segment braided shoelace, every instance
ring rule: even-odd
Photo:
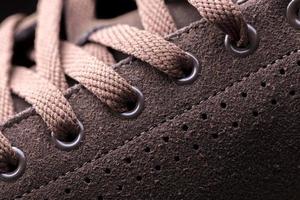
[[[185,71],[191,60],[189,55],[174,44],[166,41],[163,37],[177,30],[176,25],[163,0],[136,0],[140,17],[145,31],[126,25],[116,25],[94,31],[89,37],[89,42],[80,47],[68,41],[61,41],[59,37],[63,0],[39,0],[34,55],[36,66],[29,68],[18,66],[12,66],[11,62],[13,53],[14,35],[19,25],[25,18],[17,15],[8,18],[0,25],[0,78],[0,122],[4,123],[8,119],[14,115],[14,110],[11,91],[24,99],[34,107],[55,137],[61,141],[67,141],[82,130],[82,127],[69,103],[63,95],[68,86],[65,76],[66,75],[77,81],[96,96],[114,112],[123,113],[128,111],[128,104],[137,102],[137,95],[135,89],[110,66],[116,62],[107,47],[135,57],[151,65],[174,79],[179,79],[185,76]],[[190,4],[197,9],[203,18],[219,27],[238,46],[246,46],[248,42],[247,26],[240,11],[231,0],[188,0]],[[8,173],[15,169],[19,162],[15,150],[7,139],[0,132],[0,173]],[[68,20],[89,17],[90,13],[83,10],[74,14],[72,11],[81,4],[89,4],[90,1],[75,0],[66,2],[67,10],[71,11],[66,18],[68,27]]]

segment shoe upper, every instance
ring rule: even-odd
[[[215,26],[200,18],[191,7],[175,3],[169,6],[172,15],[181,29],[167,36],[166,40],[191,53],[198,59],[201,69],[195,82],[189,85],[180,86],[153,67],[138,59],[128,58],[114,65],[113,69],[143,93],[145,100],[145,108],[137,118],[128,120],[114,114],[90,92],[80,84],[74,86],[67,91],[66,97],[84,127],[85,136],[82,144],[72,151],[66,152],[56,148],[51,141],[49,129],[33,108],[25,110],[3,125],[2,132],[13,144],[23,150],[26,156],[27,164],[26,170],[22,177],[12,183],[0,182],[2,199],[80,199],[273,199],[298,199],[300,195],[298,190],[300,185],[299,174],[300,158],[299,151],[300,106],[299,99],[300,89],[299,45],[299,31],[288,23],[285,14],[290,1],[270,0],[251,0],[243,2],[238,6],[247,22],[256,29],[259,37],[259,46],[253,54],[242,58],[231,53],[224,46],[224,34]],[[99,25],[100,21],[90,21],[73,36],[75,40]],[[126,21],[131,21],[134,26],[136,18],[127,16]]]

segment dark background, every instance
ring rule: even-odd
[[[100,18],[109,18],[117,16],[130,10],[132,10],[136,8],[136,6],[134,0],[97,0],[97,17]],[[0,3],[0,21],[1,21],[8,16],[17,13],[22,13],[29,14],[35,12],[37,0],[1,0]]]
[[[0,21],[1,21],[8,16],[17,13],[24,13],[28,14],[33,12],[36,8],[36,4],[37,0],[2,0],[0,3]]]

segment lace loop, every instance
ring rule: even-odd
[[[14,93],[22,97],[28,102],[33,105],[36,111],[42,118],[48,126],[52,132],[55,132],[60,139],[63,140],[70,137],[69,133],[76,133],[80,130],[77,124],[77,118],[71,106],[67,100],[59,90],[53,85],[43,78],[38,74],[27,68],[23,67],[16,67],[13,71],[11,79],[11,87]]]
[[[243,46],[248,46],[248,32],[247,25],[243,17],[241,12],[234,3],[230,0],[212,0],[214,1],[206,0],[188,0],[193,6],[197,8],[202,17],[203,17],[208,21],[215,25],[222,30],[225,34],[229,35],[231,40],[236,42],[238,47]]]
[[[141,113],[144,108],[144,96],[141,91],[137,88],[136,87],[132,87],[133,91],[134,90],[136,98],[135,102],[131,102],[134,103],[134,106],[127,106],[129,107],[128,111],[127,111],[120,113],[120,116],[127,119],[131,119],[135,118]],[[133,107],[131,110],[130,107]]]
[[[84,128],[83,124],[79,121],[77,121],[77,123],[80,129],[79,132],[75,133],[71,133],[72,138],[64,139],[67,141],[62,141],[58,138],[54,132],[51,132],[51,137],[53,142],[57,147],[58,148],[65,151],[70,151],[74,149],[79,146],[82,141],[84,138]]]
[[[189,68],[185,70],[188,72],[183,78],[181,78],[174,81],[179,85],[185,85],[193,83],[197,78],[197,75],[198,77],[200,70],[201,72],[201,67],[199,62],[197,58],[192,54],[188,52],[185,52],[188,57],[189,57],[190,63],[189,65],[192,67],[187,67]]]
[[[183,72],[180,65],[182,60],[188,60],[188,58],[183,50],[182,50],[174,44],[166,41],[160,36],[126,25],[118,25],[106,28],[95,32],[90,36],[89,40],[92,42],[99,43],[117,50],[134,56],[139,59],[148,63],[152,66],[174,78],[180,78],[184,76]]]
[[[242,47],[244,46],[238,47],[235,43],[234,45],[227,34],[225,37],[225,41],[224,41],[226,49],[236,55],[240,57],[245,57],[253,53],[258,47],[259,43],[259,39],[256,31],[252,26],[248,24],[248,35],[249,41],[247,45],[248,46]]]
[[[24,172],[26,167],[26,158],[24,153],[19,149],[15,147],[12,147],[13,152],[14,151],[17,158],[17,163],[8,169],[6,173],[0,173],[0,180],[8,182],[11,182],[16,180],[23,175]],[[14,169],[11,169],[12,168]]]
[[[95,57],[91,55],[83,49],[72,44],[68,43],[63,43],[61,48],[62,56],[61,60],[65,70],[65,73],[71,77],[79,82],[95,95],[99,98],[99,100],[105,104],[113,110],[117,112],[123,112],[127,111],[127,105],[128,101],[135,101],[135,94],[130,84],[118,74],[110,67],[109,67],[104,63],[100,61]],[[79,58],[85,58],[83,59],[77,59]]]

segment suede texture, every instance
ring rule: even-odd
[[[266,200],[279,199],[299,200],[299,162],[300,96],[299,92],[300,82],[300,66],[296,64],[300,57],[300,50],[262,69],[230,87],[224,91],[204,101],[181,114],[146,133],[140,135],[133,140],[119,147],[100,158],[95,159],[72,172],[47,185],[24,196],[25,199],[37,199],[42,196],[48,199],[206,199]]]
[[[300,186],[299,175],[300,162],[299,139],[300,84],[299,77],[300,68],[297,64],[300,54],[296,51],[300,46],[300,32],[294,29],[286,22],[285,13],[289,0],[250,0],[240,6],[248,23],[257,29],[260,39],[260,46],[254,54],[246,58],[239,58],[224,49],[224,35],[215,27],[201,20],[166,38],[185,50],[194,54],[200,61],[202,69],[196,82],[187,86],[178,86],[170,79],[143,62],[130,58],[116,65],[115,69],[124,77],[144,93],[146,106],[144,111],[136,120],[124,120],[104,106],[96,98],[80,85],[74,87],[69,90],[67,96],[77,115],[84,125],[86,135],[83,144],[76,150],[69,152],[60,151],[51,143],[50,134],[46,126],[32,108],[17,116],[2,127],[3,133],[18,147],[27,154],[27,168],[25,174],[15,183],[0,183],[1,199],[125,199],[281,199],[300,199],[299,190]],[[247,92],[247,97],[241,97],[241,92]],[[266,87],[261,86],[262,81],[266,82]]]

